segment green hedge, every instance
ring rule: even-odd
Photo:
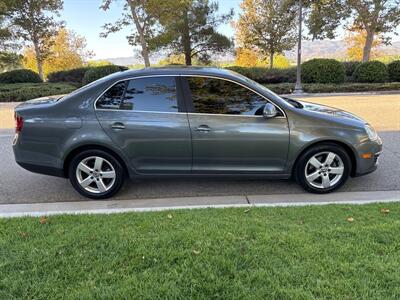
[[[367,62],[364,62],[357,66],[354,73],[354,77],[357,82],[374,83],[384,82],[387,81],[388,77],[388,70],[387,66],[383,63],[379,61],[371,61]]]
[[[66,94],[71,92],[77,88],[71,84],[61,83],[16,83],[14,84],[0,84],[0,102],[21,102],[32,99],[46,96]]]
[[[234,71],[247,77],[262,84],[269,83],[278,83],[289,82],[294,83],[296,80],[296,68],[276,69],[272,69],[261,67],[246,67],[233,66],[225,68]]]
[[[388,64],[388,71],[389,79],[392,81],[400,82],[400,60],[396,60]]]
[[[308,83],[334,83],[338,84],[344,82],[346,78],[345,68],[342,63],[336,60],[332,59],[312,59],[307,61],[302,64],[302,78],[303,82]]]
[[[128,68],[115,65],[107,65],[105,66],[93,67],[88,70],[84,75],[82,83],[85,85],[96,80],[116,72],[127,70],[127,69]]]
[[[304,84],[303,87],[304,92],[309,93],[331,93],[354,92],[358,92],[381,91],[400,91],[400,82],[393,82],[391,83],[355,83],[333,84]],[[282,83],[280,84],[265,84],[265,86],[274,92],[278,94],[290,94],[293,92],[295,85],[291,83]]]
[[[23,69],[17,69],[19,70],[8,71],[10,72],[5,72],[0,74],[0,83],[9,83],[7,84],[16,83],[37,83],[42,82],[42,81],[38,74],[32,71],[33,70]]]
[[[82,85],[83,80],[85,73],[92,67],[80,67],[82,68],[77,68],[69,70],[53,72],[49,74],[47,78],[48,82],[68,82],[73,83],[77,85]]]

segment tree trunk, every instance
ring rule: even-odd
[[[43,70],[41,54],[39,48],[38,43],[34,41],[34,47],[36,60],[38,71],[39,76],[43,81],[44,79]]]
[[[130,7],[133,20],[134,20],[135,26],[139,35],[140,44],[142,49],[141,54],[144,60],[145,67],[150,67],[149,51],[144,31],[145,31],[144,26],[141,25],[138,16],[137,16],[133,2],[128,0]]]
[[[184,13],[183,20],[184,18],[183,26],[182,39],[184,52],[185,58],[185,64],[190,66],[191,65],[192,65],[191,46],[190,38],[189,25],[187,11]]]
[[[369,61],[374,37],[374,32],[370,30],[367,30],[367,34],[365,44],[363,50],[363,56],[362,61],[365,62]]]
[[[274,60],[274,54],[272,51],[270,54],[270,59],[269,68],[272,69],[273,68]]]

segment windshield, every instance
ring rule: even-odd
[[[238,76],[245,81],[251,85],[256,85],[256,86],[267,94],[277,98],[287,103],[291,106],[293,107],[297,107],[299,106],[293,103],[295,102],[300,103],[295,100],[280,96],[269,89],[263,85],[243,75],[233,71],[230,72],[232,72],[236,74],[234,75]]]
[[[70,93],[60,97],[56,100],[59,101],[64,99],[67,97],[72,96],[95,85],[102,82],[106,81],[114,76],[115,76],[116,73],[120,73],[121,72],[117,72],[98,79],[83,86],[75,90]]]

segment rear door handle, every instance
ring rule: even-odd
[[[200,125],[199,127],[195,128],[195,131],[200,132],[207,132],[211,131],[210,127],[206,125]]]
[[[125,129],[125,125],[123,123],[119,122],[116,122],[112,124],[111,127],[113,129]]]

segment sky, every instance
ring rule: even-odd
[[[135,55],[133,47],[128,44],[126,37],[131,31],[127,28],[119,32],[110,34],[107,38],[100,38],[99,35],[102,31],[102,27],[105,23],[114,22],[122,15],[124,0],[115,0],[108,11],[104,11],[99,8],[102,2],[101,0],[64,0],[64,9],[61,13],[61,17],[66,23],[66,27],[73,30],[80,35],[86,38],[87,42],[87,48],[93,51],[95,55],[92,59],[102,59],[116,57],[129,57]],[[219,0],[219,13],[227,13],[232,7],[237,17],[241,0]],[[228,23],[219,27],[218,31],[230,37],[234,36],[234,30]]]
[[[102,32],[102,26],[106,23],[113,23],[122,15],[124,0],[113,0],[109,10],[104,11],[99,8],[103,0],[64,0],[64,8],[61,13],[61,17],[66,23],[67,28],[73,30],[80,35],[86,38],[87,42],[87,48],[95,54],[93,58],[94,60],[119,57],[131,57],[137,55],[133,47],[128,44],[126,37],[132,29],[126,28],[118,32],[110,34],[107,38],[100,38],[99,34]],[[240,12],[240,4],[243,0],[216,0],[219,4],[219,9],[218,13],[227,13],[233,8],[235,15],[233,20],[237,19]],[[234,37],[234,31],[230,24],[219,25],[218,31],[229,37]],[[338,39],[343,39],[343,30],[338,32]],[[394,36],[393,41],[399,40],[400,36]],[[162,1],[172,1],[170,0],[159,0]]]

